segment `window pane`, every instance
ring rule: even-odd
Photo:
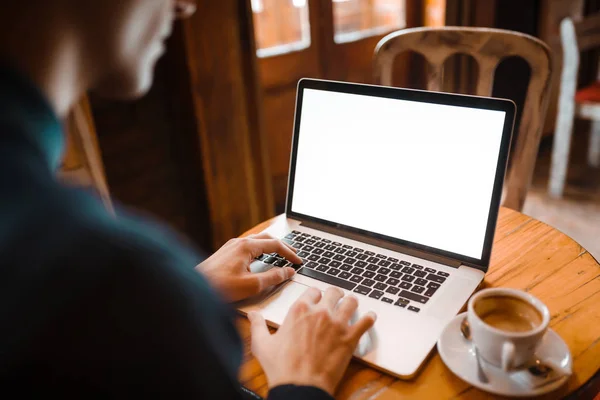
[[[406,25],[405,4],[405,0],[333,0],[333,7],[335,30],[335,42],[340,43],[354,41],[367,37],[381,34],[405,27]]]
[[[253,12],[256,42],[257,46],[257,57],[267,57],[304,49],[310,47],[310,27],[307,0],[251,0]]]

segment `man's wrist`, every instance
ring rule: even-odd
[[[294,376],[296,377],[285,379],[278,379],[273,381],[269,381],[269,387],[274,388],[282,386],[314,387],[319,389],[323,391],[332,396],[335,391],[335,387],[328,383],[318,377],[310,377]]]

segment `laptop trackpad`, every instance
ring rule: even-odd
[[[276,326],[281,325],[288,311],[293,304],[309,287],[309,286],[292,281],[289,282],[255,307],[254,310],[259,311],[267,321]]]

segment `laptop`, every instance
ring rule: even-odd
[[[359,298],[357,317],[371,310],[377,313],[378,318],[373,328],[363,336],[354,356],[364,363],[397,377],[407,379],[416,375],[436,343],[443,329],[462,308],[483,280],[489,265],[515,114],[515,104],[508,100],[309,79],[302,79],[298,85],[293,139],[285,214],[280,216],[266,231],[297,249],[304,263],[291,280],[268,293],[237,305],[240,312],[259,311],[271,326],[278,327],[283,321],[289,308],[309,286],[324,290],[334,285]],[[251,270],[255,272],[291,265],[277,254],[264,254],[251,264]]]

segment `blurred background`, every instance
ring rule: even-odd
[[[567,233],[600,259],[600,170],[587,162],[592,122],[576,119],[565,186],[560,196],[548,195],[549,170],[557,115],[562,59],[559,25],[566,16],[578,22],[598,12],[600,0],[199,0],[198,12],[190,21],[177,25],[164,58],[158,64],[155,86],[145,98],[132,103],[106,101],[90,94],[67,121],[69,145],[61,176],[68,182],[95,188],[109,204],[111,199],[161,219],[185,233],[197,245],[209,251],[264,220],[284,211],[297,81],[305,77],[372,83],[372,58],[377,41],[390,32],[413,27],[472,26],[508,29],[536,36],[550,45],[555,59],[553,88],[533,180],[523,211]],[[521,110],[531,72],[529,64],[520,59],[506,58],[496,70],[493,96],[513,99]],[[467,56],[457,54],[444,63],[444,91],[470,93],[477,78],[476,64]],[[394,65],[394,86],[425,89],[427,67],[421,55],[406,53],[399,56]],[[581,53],[576,86],[582,89],[597,81],[598,52],[594,49]]]

